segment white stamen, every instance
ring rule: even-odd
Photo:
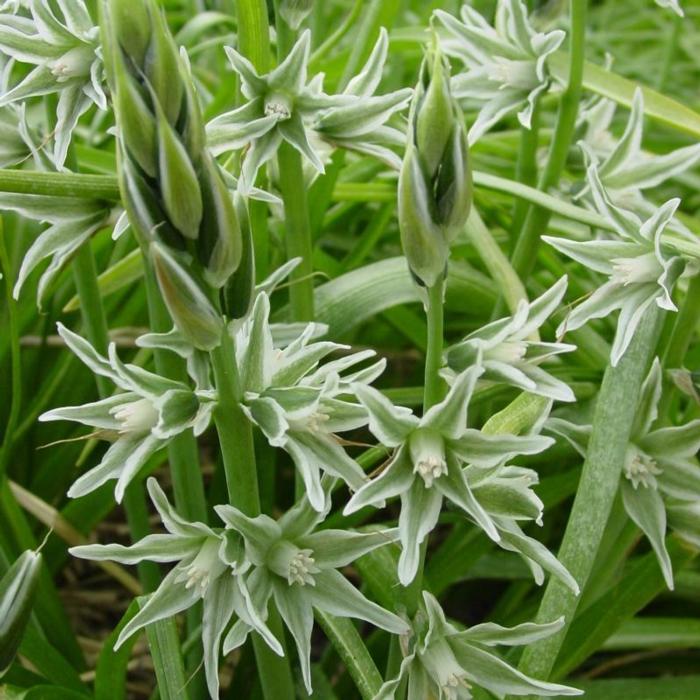
[[[636,257],[628,258],[618,258],[611,261],[613,265],[613,272],[612,276],[613,280],[626,286],[630,284],[639,283],[652,282],[656,281],[662,270],[662,268],[654,253],[648,253]]]
[[[320,569],[315,564],[312,549],[301,549],[289,541],[283,540],[272,546],[267,559],[268,565],[272,571],[285,578],[290,586],[295,584],[300,585],[315,585],[313,574],[319,573]]]
[[[504,341],[493,348],[484,352],[484,359],[493,360],[509,364],[513,364],[524,359],[527,352],[527,345],[525,341]]]
[[[504,87],[510,87],[528,91],[537,86],[540,82],[537,77],[535,63],[529,60],[525,60],[519,61],[496,57],[492,63],[487,66],[488,74],[489,79],[499,83]]]
[[[291,117],[292,107],[291,102],[288,97],[280,93],[274,93],[266,98],[265,101],[264,111],[266,116],[277,116],[279,120],[286,120]]]
[[[655,477],[662,473],[662,469],[658,468],[655,460],[631,444],[627,451],[624,467],[624,473],[626,478],[631,482],[634,489],[641,485],[646,488],[657,488],[657,481]]]
[[[185,582],[185,588],[189,589],[194,587],[198,587],[203,595],[211,580],[215,579],[224,571],[226,567],[219,557],[219,550],[222,542],[216,537],[211,537],[206,540],[192,562],[186,567],[182,571],[176,579],[176,582]]]
[[[89,75],[91,65],[95,58],[94,51],[90,47],[82,46],[78,46],[68,51],[57,59],[48,63],[48,67],[56,78],[58,82],[64,82],[75,77],[83,77]]]
[[[411,436],[409,440],[409,447],[414,467],[414,471],[424,480],[426,488],[431,488],[434,481],[448,472],[445,456],[444,441],[441,435],[433,430],[425,429],[418,429]]]
[[[159,418],[158,413],[149,400],[145,399],[138,400],[126,403],[111,410],[113,417],[121,424],[120,433],[128,433],[149,432],[157,423]]]

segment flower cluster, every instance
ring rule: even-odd
[[[657,423],[659,418],[658,405],[662,395],[662,368],[656,357],[643,385],[621,475],[621,489],[625,510],[634,523],[645,533],[655,553],[668,588],[673,590],[673,571],[665,541],[667,526],[695,545],[700,544],[700,470],[695,456],[700,448],[700,420],[696,419],[679,426],[663,427]],[[579,424],[557,417],[551,417],[546,424],[548,429],[567,440],[585,456],[591,426]]]
[[[12,9],[18,14],[6,11],[0,17],[0,51],[20,62],[35,65],[33,69],[0,97],[0,106],[21,102],[33,97],[57,93],[56,124],[53,126],[54,146],[53,160],[60,169],[65,161],[72,134],[80,117],[94,104],[104,111],[108,106],[103,86],[103,67],[99,42],[99,28],[95,25],[83,0],[56,0],[57,12],[48,0],[38,0],[28,4],[30,17],[18,13],[22,8],[18,2]]]
[[[341,94],[330,95],[323,92],[323,78],[320,74],[308,80],[310,32],[303,32],[285,60],[268,74],[260,75],[251,63],[235,49],[227,47],[226,51],[231,65],[241,81],[243,95],[249,100],[239,108],[216,117],[207,126],[208,141],[213,153],[218,154],[246,148],[239,183],[241,192],[248,192],[254,184],[258,170],[275,155],[280,144],[285,141],[302,154],[317,172],[325,171],[320,140],[336,146],[376,155],[398,168],[399,160],[389,146],[403,146],[403,133],[387,123],[391,116],[405,107],[412,93],[408,88],[380,96],[373,96],[380,80],[387,52],[388,38],[384,29],[365,66],[349,83]]]
[[[467,107],[478,109],[478,115],[469,132],[469,141],[472,145],[486,132],[507,115],[517,111],[518,120],[524,128],[530,128],[536,101],[550,86],[550,78],[546,63],[547,59],[563,42],[565,35],[560,29],[545,33],[535,31],[529,23],[525,3],[521,0],[498,0],[494,28],[470,5],[464,4],[461,9],[461,21],[439,9],[434,14],[447,33],[442,45],[446,53],[464,64],[465,70],[453,77],[452,88],[456,98],[464,101]]]
[[[600,240],[576,241],[558,237],[542,236],[545,241],[564,254],[594,271],[607,275],[609,279],[573,310],[562,323],[557,332],[561,337],[567,330],[575,330],[592,319],[604,317],[615,310],[620,309],[616,332],[611,351],[611,364],[615,367],[624,354],[647,308],[653,304],[665,310],[675,311],[676,307],[671,297],[671,291],[684,266],[679,256],[665,247],[661,237],[680,203],[678,199],[670,200],[660,207],[643,223],[636,214],[613,203],[600,181],[597,166],[591,165],[588,169],[588,182],[597,211],[610,222],[614,237]]]

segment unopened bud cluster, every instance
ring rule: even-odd
[[[113,94],[121,158],[121,187],[131,223],[152,260],[164,299],[177,325],[196,347],[208,350],[217,343],[221,332],[220,314],[215,311],[217,294],[229,281],[239,266],[242,255],[242,234],[236,209],[220,168],[206,149],[202,117],[186,61],[178,52],[161,11],[153,0],[108,0],[103,6],[108,78]]]
[[[449,254],[450,243],[465,223],[471,207],[472,186],[467,137],[463,116],[450,91],[450,77],[448,64],[438,49],[433,49],[423,61],[411,108],[408,141],[399,181],[399,220],[403,250],[413,275],[424,285],[430,287],[443,278]]]

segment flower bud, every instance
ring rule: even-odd
[[[205,157],[200,178],[203,203],[203,215],[197,243],[199,259],[204,268],[203,274],[206,282],[216,289],[221,288],[237,268],[241,260],[242,246],[242,235],[232,197],[225,183],[217,163],[210,157]]]
[[[158,243],[152,243],[150,247],[151,255],[160,289],[169,312],[177,328],[195,348],[208,351],[219,345],[223,329],[223,320],[198,284],[166,248]]]
[[[198,238],[200,225],[203,215],[202,197],[197,176],[191,161],[178,135],[169,124],[163,111],[158,103],[154,101],[157,115],[158,149],[158,169],[162,200],[166,212],[171,222],[184,237],[193,240]]]
[[[279,13],[284,20],[292,30],[298,30],[301,24],[311,11],[313,7],[313,0],[282,0],[279,6]]]
[[[166,24],[162,10],[151,4],[150,10],[151,18],[152,35],[150,49],[146,56],[144,67],[144,73],[166,117],[171,125],[175,126],[182,108],[184,91],[182,82],[180,78],[180,59],[178,50]]]
[[[0,581],[0,678],[13,662],[31,615],[33,602],[38,583],[41,566],[41,553],[27,550],[19,557],[8,570]]]
[[[119,44],[139,67],[144,66],[146,54],[150,45],[151,23],[147,6],[142,2],[126,2],[122,0],[109,0],[108,9],[109,22],[112,26],[112,30]]]
[[[471,206],[472,187],[467,138],[463,116],[450,91],[449,66],[436,47],[424,60],[411,107],[408,142],[400,175],[398,197],[399,217],[402,245],[412,273],[425,286],[434,286],[444,274],[449,254],[449,245],[466,221]]]
[[[243,197],[236,194],[234,201],[241,230],[242,240],[242,250],[240,264],[225,286],[222,297],[224,309],[228,319],[240,319],[247,315],[252,302],[255,285],[255,265],[253,239],[246,203]]]

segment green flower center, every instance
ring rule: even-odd
[[[523,360],[527,352],[527,345],[525,341],[505,341],[492,348],[484,352],[484,359],[491,360],[511,364]]]
[[[290,118],[292,113],[292,100],[286,95],[277,92],[269,95],[265,98],[264,111],[266,116],[275,116],[280,120],[286,120]]]
[[[662,268],[655,254],[651,252],[636,257],[626,258],[618,258],[612,260],[613,280],[624,285],[652,282],[656,281],[662,270]]]
[[[147,399],[139,399],[114,408],[111,412],[113,416],[120,424],[120,432],[124,434],[129,433],[144,433],[150,431],[157,423],[159,418],[158,413],[151,402]]]
[[[625,459],[625,463],[623,468],[625,476],[632,484],[636,490],[640,484],[646,488],[657,488],[657,483],[656,476],[662,473],[655,460],[632,444],[628,447]]]
[[[270,569],[287,580],[290,586],[294,584],[303,585],[315,585],[313,574],[319,573],[320,569],[315,564],[312,549],[302,549],[287,540],[282,540],[274,545],[269,552],[267,563]]]
[[[447,700],[456,700],[471,697],[468,691],[469,685],[466,679],[466,674],[457,661],[448,643],[443,639],[435,639],[430,643],[425,651],[419,653],[422,663],[430,676],[440,689],[440,698]]]
[[[427,488],[431,488],[435,479],[447,474],[447,466],[445,455],[444,439],[439,433],[431,429],[419,428],[410,435],[409,442],[409,448],[414,470],[424,481]]]
[[[91,47],[83,46],[78,46],[69,50],[56,60],[49,62],[49,68],[59,83],[64,82],[72,78],[89,76],[91,66],[96,57],[94,51]]]
[[[207,538],[192,562],[187,566],[177,578],[178,582],[184,581],[187,589],[197,586],[204,593],[211,580],[216,579],[226,569],[226,565],[222,562],[219,556],[219,552],[221,541],[216,537]]]

